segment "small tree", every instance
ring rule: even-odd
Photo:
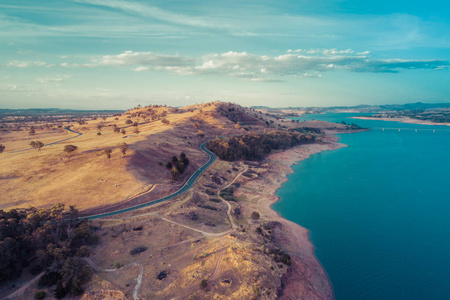
[[[128,125],[133,123],[131,119],[127,119],[125,123]]]
[[[126,130],[123,128],[121,131],[121,132],[124,136],[126,134]]]
[[[98,124],[97,127],[100,132],[101,132],[101,131],[103,127],[103,125],[102,124]]]
[[[203,279],[200,284],[200,288],[204,290],[205,289],[207,288],[208,284],[206,279]]]
[[[4,149],[5,149],[5,145],[1,144],[0,145],[0,154],[3,153]]]
[[[251,215],[251,219],[256,220],[254,221],[259,220],[260,216],[259,212],[255,211],[253,211]]]
[[[200,136],[198,137],[203,138],[205,134],[204,133],[202,130],[198,130],[197,132],[197,136]]]
[[[165,125],[169,125],[170,123],[170,121],[164,118],[160,121]]]
[[[38,150],[39,152],[41,149],[44,145],[44,143],[40,141],[31,141],[29,145],[33,147],[33,148]]]
[[[29,131],[29,135],[34,135],[35,133],[35,129],[32,125]]]
[[[174,181],[178,181],[179,177],[180,177],[180,173],[178,169],[175,167],[174,166],[171,170],[171,174]]]
[[[138,127],[134,127],[136,128],[133,130],[133,133],[138,134],[141,132],[139,131]]]
[[[68,158],[70,158],[70,157],[74,151],[75,151],[79,148],[77,146],[73,145],[67,145],[64,147],[64,151],[68,154]]]
[[[111,158],[111,156],[112,150],[108,148],[106,149],[104,149],[104,154],[105,152],[106,156],[108,159],[109,161]]]
[[[114,133],[120,133],[120,131],[121,131],[119,127],[115,126],[113,129]]]
[[[120,151],[122,152],[123,156],[125,156],[126,152],[129,148],[127,143],[124,142],[124,143],[119,144]]]

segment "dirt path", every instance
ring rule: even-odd
[[[244,165],[244,170],[243,170],[235,177],[233,181],[228,184],[228,185],[221,189],[217,192],[217,196],[228,205],[227,214],[231,225],[233,229],[236,229],[238,226],[235,224],[231,214],[231,208],[232,210],[231,204],[227,201],[221,196],[220,197],[220,192],[225,189],[232,185],[242,174],[248,170],[248,166],[246,165]]]
[[[137,283],[134,288],[133,293],[133,299],[135,300],[139,300],[138,293],[140,287],[142,283],[144,270],[143,265],[139,263],[135,262],[133,262],[124,266],[120,268],[110,269],[103,268],[97,265],[89,258],[84,258],[84,259],[95,271],[100,272],[115,272],[131,266],[135,266],[139,267],[139,273],[136,279]]]
[[[213,273],[206,278],[206,280],[211,280],[215,278],[219,272],[220,270],[220,264],[227,248],[228,247],[223,247],[225,248],[220,249],[220,254],[215,267]],[[194,293],[200,289],[200,282],[199,284],[191,286],[191,288],[183,294],[179,296],[173,298],[170,300],[179,300],[187,298],[190,295]]]
[[[22,296],[26,289],[36,282],[43,276],[45,272],[41,272],[41,273],[37,275],[29,281],[27,282],[21,287],[17,290],[6,297],[5,299],[13,299],[17,297]]]

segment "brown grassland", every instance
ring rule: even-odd
[[[340,147],[330,137],[325,138],[326,143],[299,146],[287,151],[271,154],[262,162],[227,162],[218,160],[206,170],[189,191],[178,197],[162,203],[128,213],[93,221],[100,241],[86,261],[94,270],[94,277],[86,288],[83,299],[277,299],[333,299],[331,287],[323,270],[315,257],[305,229],[284,220],[270,209],[270,204],[278,200],[274,193],[290,171],[290,165],[314,153]],[[301,126],[339,130],[345,129],[345,125],[320,122],[296,123],[276,118],[251,109],[228,103],[214,102],[175,109],[163,106],[135,108],[120,115],[89,121],[85,124],[67,123],[55,128],[39,129],[31,137],[27,131],[0,131],[0,143],[7,146],[0,156],[0,208],[5,210],[20,207],[49,207],[58,202],[74,206],[86,215],[113,210],[157,199],[177,190],[193,172],[207,161],[207,156],[199,147],[205,140],[217,136],[261,132],[266,128],[284,129]],[[179,156],[182,151],[191,162],[178,181],[173,180],[166,166],[173,156]],[[63,128],[68,127],[82,135],[66,141],[44,146],[41,150],[15,151],[30,148],[29,142],[38,140],[46,144],[62,140],[77,135]],[[235,201],[226,201],[217,194],[233,182]],[[32,299],[35,292],[41,290],[34,283],[15,298]],[[79,148],[69,157],[63,150],[65,145],[75,145]],[[0,288],[7,295],[17,289],[9,284]],[[122,156],[118,144],[128,143],[129,150]],[[132,255],[129,250],[145,246],[145,251]],[[138,133],[134,133],[135,126],[126,123],[127,119],[138,123]],[[114,132],[114,125],[126,130],[125,134]],[[111,160],[106,157],[104,149],[112,149]],[[251,214],[256,211],[260,213],[260,219],[252,219]],[[151,121],[151,114],[161,117]],[[162,124],[163,117],[170,123]],[[26,283],[26,273],[21,282]]]

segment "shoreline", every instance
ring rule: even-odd
[[[335,150],[348,146],[337,142],[338,136],[332,135],[329,139],[334,140],[330,143],[301,145],[284,151],[271,154],[267,157],[262,165],[266,171],[257,172],[261,175],[259,178],[250,180],[244,183],[243,188],[258,191],[259,196],[246,208],[259,211],[263,220],[280,223],[282,228],[275,233],[278,246],[291,255],[292,265],[281,279],[280,299],[304,298],[309,299],[334,299],[333,287],[326,271],[314,253],[315,248],[309,237],[309,231],[298,224],[284,218],[271,206],[281,199],[275,193],[288,180],[287,176],[294,172],[292,166],[314,154],[326,151]],[[241,194],[247,197],[251,197],[250,193],[241,190]]]
[[[371,120],[376,120],[387,121],[403,123],[414,124],[424,125],[445,126],[450,126],[450,123],[438,123],[430,121],[420,120],[407,117],[389,118],[368,117],[350,117],[354,119]]]

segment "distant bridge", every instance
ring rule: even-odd
[[[396,128],[378,127],[373,127],[369,129],[375,130],[388,131],[399,131],[397,132],[406,131],[413,131],[417,132],[422,131],[430,131],[434,133],[437,132],[450,132],[450,128],[448,129],[442,129],[424,128]]]

